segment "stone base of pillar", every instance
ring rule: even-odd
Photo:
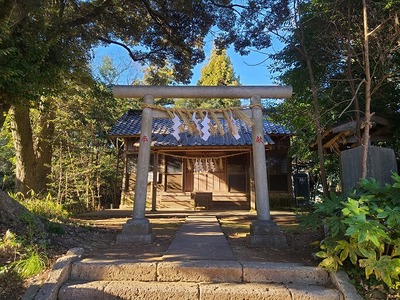
[[[148,220],[149,219],[143,219],[137,220],[131,219],[124,225],[121,234],[117,235],[116,242],[118,244],[125,244],[130,243],[135,244],[148,244],[154,242],[154,235],[152,232],[152,226]]]
[[[247,235],[247,245],[250,247],[261,247],[278,248],[282,248],[287,247],[286,239],[275,222],[271,221],[267,221],[255,220],[250,226],[250,234]]]

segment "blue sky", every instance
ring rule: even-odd
[[[253,51],[247,56],[241,56],[232,49],[228,49],[227,53],[231,60],[236,76],[239,76],[241,85],[269,85],[273,84],[273,79],[268,69],[268,66],[271,62],[264,53]],[[130,84],[138,75],[140,78],[141,66],[133,64],[126,52],[123,48],[115,45],[112,45],[107,47],[99,47],[94,50],[94,54],[95,56],[92,64],[95,74],[97,68],[101,63],[104,56],[109,56],[112,60],[115,66],[122,70],[126,69],[121,76],[118,84]],[[195,86],[200,76],[200,69],[206,64],[211,53],[212,42],[207,42],[205,47],[206,59],[193,69],[193,76],[190,84]],[[278,49],[271,47],[268,51],[270,52]]]

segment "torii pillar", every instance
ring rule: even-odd
[[[280,233],[278,226],[271,220],[269,203],[264,134],[262,124],[262,115],[261,98],[290,98],[292,94],[292,88],[288,86],[137,86],[128,85],[124,86],[114,86],[113,93],[115,98],[142,98],[146,104],[154,104],[154,98],[251,98],[251,112],[254,123],[252,130],[253,156],[255,183],[257,219],[251,224],[248,239],[248,245],[255,247],[263,246],[274,247],[281,247],[286,245],[285,237]],[[145,216],[146,199],[152,130],[153,113],[151,108],[143,108],[137,168],[133,212],[132,218],[123,227],[122,233],[117,236],[117,243],[151,243],[154,239],[150,222]]]

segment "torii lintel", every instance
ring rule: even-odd
[[[155,98],[250,98],[256,95],[262,98],[274,98],[278,99],[285,98],[290,98],[292,95],[292,86],[158,86],[136,85],[113,85],[113,95],[117,98],[142,98],[147,95],[151,95]]]

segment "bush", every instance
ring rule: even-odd
[[[393,174],[394,184],[382,186],[374,179],[362,180],[359,189],[346,198],[331,194],[331,198],[323,198],[322,202],[316,203],[313,210],[304,220],[302,224],[306,226],[315,228],[321,226],[325,228],[326,235],[320,246],[321,250],[316,255],[322,259],[320,266],[333,270],[349,265],[356,269],[360,268],[363,272],[366,279],[373,277],[380,282],[384,283],[387,287],[396,289],[400,288],[399,276],[400,272],[400,178],[399,174]]]
[[[23,257],[14,263],[14,268],[17,273],[23,278],[28,278],[35,275],[39,274],[42,270],[46,268],[48,261],[47,255],[43,253],[39,253],[38,249],[34,248],[30,248],[27,252]]]

